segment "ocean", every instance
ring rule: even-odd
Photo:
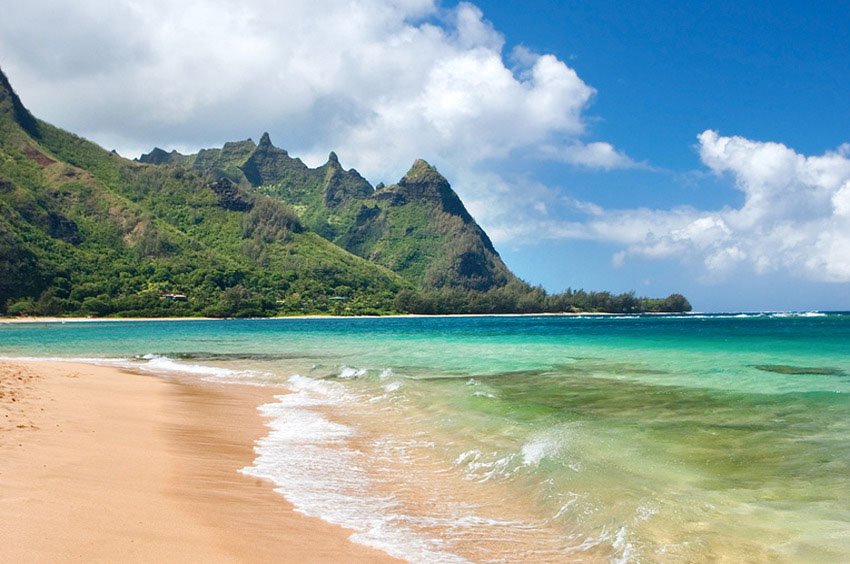
[[[79,359],[164,375],[280,387],[274,402],[258,407],[270,429],[256,445],[256,461],[240,472],[268,479],[300,512],[354,529],[353,540],[415,562],[545,562],[784,561],[843,562],[850,560],[850,314],[772,314],[581,317],[469,317],[222,320],[0,324],[0,356]]]

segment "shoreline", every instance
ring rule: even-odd
[[[238,471],[254,462],[253,442],[269,431],[256,408],[282,389],[230,384],[218,384],[143,374],[112,367],[66,362],[1,360],[0,369],[0,518],[6,525],[0,531],[0,560],[20,562],[84,560],[89,561],[193,561],[226,562],[255,561],[396,562],[386,553],[349,541],[350,531],[295,512],[270,482],[246,476]]]
[[[135,322],[170,321],[216,321],[251,320],[302,320],[325,319],[384,319],[449,318],[504,317],[610,317],[629,316],[638,317],[642,316],[697,315],[717,315],[743,313],[749,314],[768,313],[807,313],[805,312],[774,312],[727,312],[717,313],[695,312],[653,312],[631,313],[587,312],[530,313],[480,314],[404,314],[382,315],[345,316],[325,315],[309,315],[241,318],[181,317],[73,317],[0,317],[0,324],[55,323]]]

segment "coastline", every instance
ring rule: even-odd
[[[0,366],[0,519],[5,524],[0,533],[0,560],[20,562],[85,560],[90,561],[300,561],[395,562],[385,553],[350,542],[348,530],[296,513],[285,499],[273,491],[271,483],[242,475],[238,470],[253,463],[253,442],[268,432],[256,408],[281,389],[192,382],[140,374],[116,368],[64,362],[2,360]]]
[[[483,314],[407,314],[379,315],[346,316],[324,315],[303,315],[249,318],[177,317],[28,317],[0,317],[0,324],[55,323],[121,322],[180,321],[225,321],[239,319],[296,320],[327,319],[369,319],[446,318],[505,317],[593,317],[648,316],[689,315],[704,315],[706,312],[695,312],[654,312],[632,313],[591,312],[527,313]]]

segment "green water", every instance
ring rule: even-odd
[[[250,473],[270,478],[300,510],[359,530],[354,539],[415,561],[691,561],[847,561],[850,557],[850,315],[820,316],[689,316],[619,318],[522,317],[207,321],[0,325],[0,356],[121,358],[128,365],[154,372],[186,371],[207,379],[283,385],[296,392],[265,408],[272,428]]]

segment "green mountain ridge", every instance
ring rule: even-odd
[[[249,194],[193,171],[135,163],[30,116],[4,77],[0,75],[0,286],[0,303],[12,313],[33,312],[44,314],[85,313],[95,315],[213,315],[217,316],[333,312],[385,313],[393,311],[396,292],[408,286],[398,275],[349,253],[305,229],[290,206],[261,194]],[[174,302],[162,299],[165,293],[186,294],[187,301]],[[328,300],[336,295],[345,299],[344,306]]]
[[[221,149],[205,149],[194,155],[182,155],[157,148],[139,158],[139,162],[184,167],[239,184],[292,205],[304,225],[342,248],[398,273],[416,286],[428,289],[453,288],[486,292],[518,281],[503,263],[488,236],[476,223],[448,182],[436,169],[423,160],[417,160],[405,176],[396,184],[376,189],[354,169],[344,170],[336,154],[331,152],[326,164],[313,169],[272,144],[267,132],[256,146],[252,140],[228,143]]]
[[[632,294],[615,296],[605,293],[570,292],[553,296],[514,277],[447,181],[434,167],[419,159],[396,185],[374,187],[354,169],[344,170],[334,152],[323,166],[311,168],[274,145],[266,132],[257,143],[249,139],[188,155],[156,148],[134,162],[33,117],[0,70],[0,314],[164,316],[182,315],[253,316],[328,313],[349,314],[565,311],[571,309],[643,310],[686,306],[686,301],[637,300]]]

